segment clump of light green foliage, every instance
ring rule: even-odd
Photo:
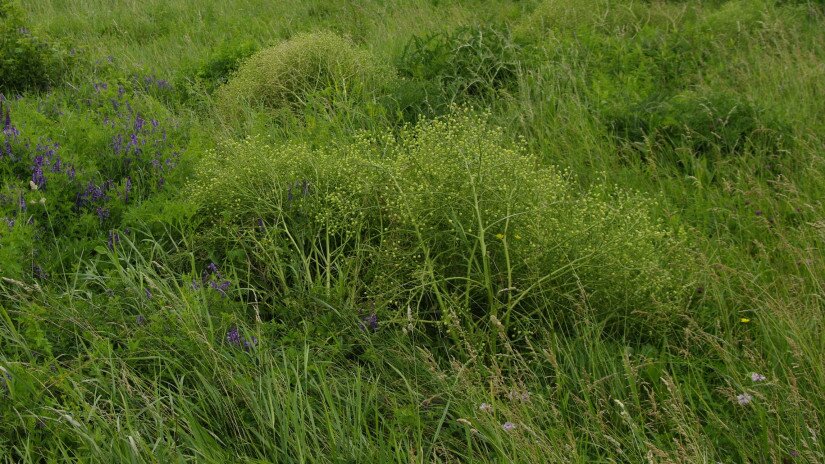
[[[227,84],[218,90],[216,100],[220,113],[230,118],[244,108],[258,108],[276,112],[280,110],[292,110],[305,107],[312,98],[323,98],[331,105],[340,104],[336,99],[347,101],[366,97],[372,91],[390,78],[390,70],[379,63],[369,52],[358,48],[348,40],[331,32],[320,32],[298,35],[277,45],[261,50],[242,62],[238,70],[232,75]]]
[[[444,314],[461,309],[463,319],[473,327],[473,312],[492,315],[564,320],[579,291],[587,291],[600,318],[633,334],[660,333],[684,315],[684,293],[691,279],[676,268],[690,269],[690,259],[679,236],[649,215],[653,204],[639,195],[599,186],[589,192],[576,193],[566,175],[554,168],[540,165],[536,156],[527,153],[519,143],[508,142],[501,130],[462,110],[452,115],[421,123],[394,137],[363,138],[343,148],[313,150],[303,146],[274,146],[252,139],[227,143],[203,159],[191,189],[191,197],[208,216],[253,224],[255,220],[274,221],[288,230],[303,216],[309,219],[301,228],[317,231],[318,239],[342,243],[355,238],[371,245],[376,257],[372,265],[392,272],[392,293],[372,295],[391,303],[405,305],[425,296],[438,297],[432,311]],[[340,259],[350,259],[361,250],[348,249]],[[360,283],[373,291],[387,284]],[[370,279],[366,276],[348,275],[348,279]],[[296,254],[309,254],[304,248]]]

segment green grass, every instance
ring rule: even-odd
[[[788,462],[825,462],[825,203],[825,10],[820,2],[756,0],[706,2],[611,0],[280,2],[20,0],[20,13],[0,28],[0,57],[16,75],[1,80],[0,180],[0,462]]]

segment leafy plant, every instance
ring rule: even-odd
[[[661,329],[676,320],[686,276],[674,271],[688,260],[678,251],[682,243],[649,215],[650,205],[641,197],[620,191],[596,190],[585,195],[576,195],[561,173],[549,167],[537,167],[535,158],[505,140],[503,133],[464,111],[423,123],[403,132],[397,141],[388,136],[372,141],[366,139],[339,150],[311,150],[302,146],[275,147],[252,140],[227,143],[222,149],[205,158],[189,191],[204,213],[236,224],[261,225],[268,239],[256,239],[251,255],[263,256],[290,253],[303,263],[304,282],[325,282],[328,287],[339,278],[349,279],[339,285],[356,288],[364,286],[375,299],[413,304],[417,300],[425,313],[449,320],[456,308],[461,308],[458,317],[472,329],[487,317],[570,320],[562,308],[584,291],[592,308],[615,328],[622,327],[635,336],[649,336],[652,328]],[[278,261],[263,261],[254,266],[266,275],[283,275]],[[365,250],[370,250],[369,265],[355,265],[359,272],[332,263],[365,260]],[[279,252],[265,249],[283,241],[291,245]],[[287,290],[283,277],[281,291]]]
[[[33,34],[21,18],[22,14],[16,4],[10,0],[0,0],[0,92],[20,92],[31,89],[36,90],[45,89],[59,82],[73,61],[72,55],[63,50],[58,44],[44,40]]]
[[[226,84],[217,90],[216,97],[217,107],[221,115],[231,120],[245,108],[276,112],[281,110],[294,111],[304,109],[311,100],[320,98],[333,108],[339,100],[347,101],[365,98],[391,78],[392,73],[366,51],[356,48],[350,41],[331,32],[320,32],[308,34],[300,34],[275,46],[261,50],[244,61]]]
[[[400,76],[418,84],[420,95],[418,103],[409,105],[407,111],[437,114],[445,111],[452,104],[468,102],[475,99],[483,100],[493,98],[500,91],[513,91],[524,53],[523,46],[516,42],[506,28],[486,26],[464,26],[453,31],[411,37],[397,63]],[[408,84],[402,90],[410,88]]]

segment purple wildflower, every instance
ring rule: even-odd
[[[766,380],[766,377],[763,375],[755,372],[751,374],[751,378],[753,382],[761,382]]]
[[[502,428],[505,432],[509,432],[514,430],[518,427],[517,426],[516,424],[508,421],[509,422],[505,422],[502,426]]]
[[[113,150],[116,155],[118,155],[121,153],[123,146],[123,138],[122,134],[117,134],[117,135],[113,137]]]
[[[32,266],[32,270],[33,276],[39,280],[44,280],[48,279],[48,275],[40,266],[36,264]]]
[[[378,330],[378,320],[377,315],[374,313],[363,318],[359,325],[362,331],[367,331],[368,328],[374,332]]]
[[[231,281],[225,281],[218,283],[213,280],[209,282],[210,287],[217,291],[223,297],[227,297],[227,291],[231,285]]]
[[[124,189],[124,202],[128,203],[129,199],[129,195],[131,191],[132,187],[132,183],[131,178],[130,176],[126,178]]]
[[[741,393],[743,394],[737,395],[737,401],[740,405],[744,406],[750,404],[753,398],[750,394],[746,393]]]
[[[113,250],[116,245],[119,244],[120,238],[118,232],[114,230],[110,230],[108,236],[108,240],[107,244],[109,251]]]
[[[244,340],[243,344],[245,349],[249,350],[253,348],[257,345],[258,341],[258,340],[255,336],[251,336],[250,340]]]
[[[134,129],[135,133],[142,131],[143,128],[145,124],[145,120],[139,113],[135,118],[134,125]]]
[[[143,315],[139,315],[136,317],[136,321],[137,325],[143,325],[146,323],[146,319]]]
[[[231,327],[227,332],[226,337],[228,344],[239,346],[242,342],[241,336],[237,327]]]
[[[151,300],[153,296],[149,288],[144,288],[146,298],[150,300]]]
[[[483,412],[490,413],[493,411],[493,406],[488,403],[484,402],[486,403],[481,403],[480,407],[479,405],[479,410]]]
[[[18,205],[21,212],[25,212],[27,209],[27,207],[25,199],[23,195],[21,194],[19,197]]]
[[[32,177],[31,179],[34,184],[40,189],[44,187],[46,183],[46,179],[42,170],[42,166],[34,166],[32,173]]]
[[[97,207],[96,209],[96,213],[100,221],[104,221],[110,217],[110,211],[108,208],[104,207]]]

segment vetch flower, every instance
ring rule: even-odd
[[[242,342],[241,336],[238,328],[233,326],[227,332],[226,337],[227,341],[230,345],[234,345],[239,346]]]
[[[227,291],[231,285],[231,281],[224,281],[220,283],[220,284],[213,280],[209,282],[211,288],[215,290],[223,297],[227,297]]]
[[[509,432],[514,430],[518,427],[517,426],[516,424],[508,421],[509,422],[505,422],[502,426],[502,428],[505,432]]]
[[[128,203],[129,199],[129,195],[131,191],[132,187],[131,175],[126,178],[124,189],[124,202]]]
[[[251,336],[250,340],[244,340],[243,343],[245,350],[249,350],[253,348],[257,345],[258,341],[258,340],[255,336]]]
[[[118,232],[114,230],[110,230],[108,236],[107,246],[110,251],[113,250],[116,245],[119,244],[120,238]]]
[[[367,331],[368,328],[374,332],[378,330],[378,322],[377,315],[374,313],[363,318],[359,325],[362,331]]]
[[[766,377],[763,375],[755,372],[751,374],[751,378],[753,382],[761,382],[766,380]]]
[[[740,405],[744,406],[750,404],[753,398],[750,394],[746,393],[741,394],[737,396],[737,401]]]

